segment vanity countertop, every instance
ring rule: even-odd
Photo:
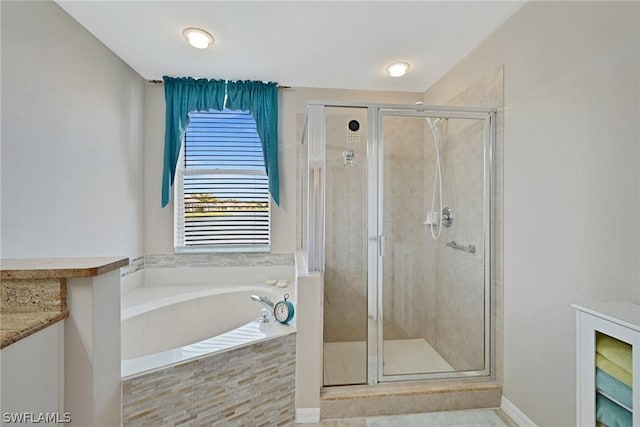
[[[14,259],[0,259],[0,279],[39,279],[62,278],[93,277],[125,266],[129,264],[128,258],[124,257],[89,257],[85,258],[36,258]]]
[[[59,311],[37,312],[7,313],[3,312],[0,315],[0,349],[20,340],[55,323],[64,319],[69,316],[68,309]]]
[[[1,289],[0,312],[0,349],[68,317],[69,313],[66,301],[66,293],[67,279],[94,277],[120,268],[130,264],[127,257],[94,257],[92,258],[42,258],[20,259],[0,259],[0,281]]]

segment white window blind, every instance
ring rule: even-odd
[[[185,134],[181,161],[176,180],[176,249],[267,250],[270,243],[270,222],[268,180],[265,169],[261,142],[256,130],[256,123],[248,112],[224,110],[206,112],[190,112],[190,122]]]

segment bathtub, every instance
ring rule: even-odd
[[[263,305],[249,299],[251,295],[267,296],[276,303],[287,292],[294,302],[293,285],[283,289],[264,285],[210,285],[196,287],[174,286],[161,286],[142,290],[125,297],[122,304],[121,327],[122,376],[123,380],[222,352],[295,332],[295,324],[281,325],[272,318],[269,323],[262,323],[257,320]]]

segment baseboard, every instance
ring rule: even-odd
[[[296,423],[320,423],[320,408],[296,408],[295,413]]]
[[[503,412],[507,415],[517,424],[521,427],[538,427],[524,412],[522,412],[519,408],[503,395],[501,402],[501,408]]]

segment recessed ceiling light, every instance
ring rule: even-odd
[[[186,28],[183,32],[184,37],[186,38],[190,45],[196,48],[205,49],[212,44],[214,40],[213,36],[209,33],[201,29],[197,28]]]
[[[390,76],[395,77],[399,77],[405,75],[406,73],[410,68],[410,64],[406,62],[400,61],[402,62],[395,62],[389,65],[386,70]]]

